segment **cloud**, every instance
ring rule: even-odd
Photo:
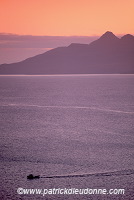
[[[71,43],[87,43],[87,44],[98,38],[97,36],[37,36],[27,35],[23,35],[7,34],[1,33],[0,36],[0,48],[54,48],[58,46],[66,46],[70,44]]]

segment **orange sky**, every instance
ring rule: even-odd
[[[1,21],[0,26],[0,32],[5,33],[9,33],[29,35],[49,35],[54,36],[58,35],[62,36],[83,35],[87,36],[92,35],[100,35],[107,31],[107,30],[111,31],[115,34],[125,34],[127,33],[134,34],[134,0],[0,0],[0,17]]]

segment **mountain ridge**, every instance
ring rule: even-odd
[[[112,32],[108,31],[103,34],[100,38],[94,41],[89,44],[85,44],[73,43],[66,47],[58,47],[54,49],[48,51],[44,53],[27,59],[20,62],[9,64],[4,64],[0,65],[0,74],[59,74],[79,74],[106,73],[134,73],[134,36],[129,34],[124,35],[120,38],[116,37]]]

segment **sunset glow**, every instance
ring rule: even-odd
[[[133,13],[134,5],[134,1],[132,0],[95,0],[37,0],[11,0],[0,0],[0,16],[1,20],[0,33],[10,33],[24,35],[33,35],[68,36],[76,35],[80,36],[99,35],[103,34],[105,31],[110,30],[116,34],[125,34],[127,33],[134,34],[134,11]]]

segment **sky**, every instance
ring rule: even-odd
[[[89,43],[107,31],[112,31],[115,35],[134,34],[134,0],[0,0],[0,17],[1,21],[0,26],[0,63],[9,63],[18,61],[37,54],[42,53],[54,47],[68,45],[73,42],[85,43]]]

